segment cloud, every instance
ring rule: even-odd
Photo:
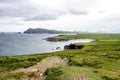
[[[29,15],[30,10],[33,10],[33,6],[31,5],[31,6],[27,4],[22,4],[22,3],[19,3],[19,2],[17,3],[17,2],[16,3],[1,3],[2,5],[0,6],[0,17],[10,17],[11,18],[11,17],[24,17],[26,16]],[[31,11],[32,14],[32,11]],[[14,1],[14,0],[13,0]],[[16,1],[17,1],[17,0]],[[19,3],[19,4],[18,3]]]
[[[98,13],[103,14],[108,12],[105,10],[100,10]]]
[[[79,10],[73,9],[75,10],[70,10],[70,13],[74,15],[88,15],[88,11],[83,10]]]
[[[10,17],[12,18],[8,17],[10,18],[6,17],[2,17],[4,18],[0,18],[0,26],[3,25],[9,25],[7,26],[12,25],[17,25],[15,26],[20,25],[24,25],[24,22],[20,20],[22,19],[20,18],[16,18]]]
[[[40,4],[38,8],[37,6],[32,4],[33,3],[28,2],[28,1],[23,3],[22,1],[20,2],[15,2],[10,4],[10,3],[8,4],[10,5],[5,5],[8,3],[2,3],[2,6],[0,6],[0,18],[6,17],[9,18],[15,17],[17,18],[21,18],[21,20],[26,21],[33,21],[31,20],[35,21],[54,20],[58,19],[59,16],[63,15],[63,12],[60,11],[49,7],[45,6],[41,4],[41,6]],[[9,1],[10,0],[4,1],[5,0],[0,0],[0,2],[9,2]],[[16,0],[11,0],[14,1],[18,1]]]
[[[8,9],[0,9],[0,17],[19,17],[20,15],[19,11],[18,13],[19,10],[7,8]],[[22,15],[22,14],[21,13],[21,15]]]
[[[30,8],[21,10],[15,9],[6,9],[8,10],[0,9],[1,14],[0,12],[0,17],[3,18],[5,17],[10,18],[14,17],[18,18],[19,17],[25,21],[40,21],[44,20],[42,21],[47,20],[54,20],[58,19],[58,16],[59,18],[62,14],[61,15],[58,11],[57,14],[55,11],[55,13],[53,12],[51,13],[52,12],[48,13],[43,12],[39,13],[39,11],[33,11],[35,10],[31,11],[33,9],[28,9]]]
[[[114,29],[116,27],[112,27],[115,26],[119,27],[120,23],[120,15],[119,17],[120,12],[119,7],[120,7],[119,2],[119,0],[114,1],[110,0],[111,1],[107,0],[70,0],[0,0],[0,28],[2,31],[1,27],[5,26],[10,27],[10,25],[16,29],[20,29],[17,26],[23,24],[23,26],[29,28],[28,25],[31,27],[36,26],[46,26],[43,28],[52,28],[53,26],[57,29],[76,30],[98,30],[103,28],[106,27],[105,30],[109,28],[110,26],[110,29]],[[16,25],[17,28],[15,28]],[[96,27],[99,26],[101,27]],[[7,30],[6,28],[5,30]],[[37,22],[38,21],[40,22]],[[77,26],[79,27],[76,27]]]
[[[26,1],[24,0],[0,0],[0,3],[8,3],[17,2]]]
[[[5,23],[0,23],[0,25],[23,25],[23,23],[17,23],[11,22],[7,22]]]
[[[118,14],[111,14],[104,16],[105,17],[101,19],[101,21],[105,21],[111,23],[116,22],[120,22],[120,13],[116,13]]]
[[[112,16],[108,17],[109,18],[105,20],[111,21],[115,21],[113,22],[118,21],[120,22],[120,14],[113,14],[115,15],[110,15]]]
[[[0,2],[8,2],[15,1],[17,0],[0,0]]]
[[[37,16],[33,17],[30,17],[23,20],[28,21],[38,21],[51,20],[56,20],[58,16],[56,15],[52,15],[48,14],[44,15],[46,14]]]
[[[18,18],[18,17],[22,19],[20,20],[27,21],[39,21],[52,20],[56,20],[60,17],[64,15],[70,14],[75,15],[87,15],[88,13],[89,12],[84,10],[70,9],[63,9],[59,7],[60,8],[55,8],[55,10],[52,6],[52,8],[48,6],[44,5],[40,3],[36,5],[35,5],[31,2],[29,0],[23,1],[25,0],[0,0],[0,4],[2,1],[2,6],[0,6],[0,18],[3,17],[7,17],[9,18],[14,17]],[[63,6],[66,7],[66,5]]]
[[[41,1],[39,2],[38,0],[39,4],[40,5],[36,4],[36,6],[33,2],[29,2],[33,0],[28,1],[30,0],[23,1],[25,0],[0,0],[0,4],[1,2],[2,6],[0,6],[0,18],[5,17],[10,18],[15,17],[13,18],[17,17],[15,18],[21,18],[21,20],[26,21],[39,21],[52,20],[56,20],[60,17],[64,15],[72,14],[73,15],[87,15],[88,13],[88,11],[86,10],[81,10],[74,8],[76,9],[72,9],[70,8],[71,9],[64,8],[66,9],[62,9],[67,6],[65,5],[61,8],[61,7],[56,8],[58,7],[56,7],[54,10],[54,8],[40,3]],[[70,1],[70,4],[68,4],[69,7],[71,3]],[[48,4],[47,1],[46,3]],[[64,3],[66,4],[66,2]]]

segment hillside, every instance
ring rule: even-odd
[[[44,33],[53,34],[66,33],[72,33],[70,32],[64,31],[52,30],[45,29],[41,28],[30,28],[25,31],[24,32],[24,33],[29,34],[39,34]]]

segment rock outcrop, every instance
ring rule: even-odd
[[[65,51],[67,49],[81,49],[86,45],[80,45],[72,44],[68,44],[70,45],[65,45],[64,47]]]

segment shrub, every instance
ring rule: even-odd
[[[27,75],[29,77],[33,77],[35,74],[35,72],[32,72]]]
[[[97,66],[100,62],[100,60],[98,58],[94,57],[89,57],[91,58],[86,58],[82,60],[83,62],[82,63],[83,65],[92,66]]]
[[[58,68],[56,68],[52,67],[54,68],[49,68],[45,71],[45,75],[47,75],[46,80],[59,80],[58,77],[59,76],[63,74],[63,73],[58,66]]]
[[[32,58],[28,58],[28,61],[37,61],[37,58],[31,57]]]
[[[96,56],[89,56],[85,57],[84,55],[84,57],[80,56],[76,56],[72,58],[69,62],[70,65],[81,66],[85,66],[94,67],[98,68],[102,66],[98,65],[101,63],[100,58]]]

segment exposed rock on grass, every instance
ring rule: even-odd
[[[67,49],[81,49],[86,45],[80,45],[72,44],[68,44],[70,45],[65,45],[64,47],[65,51]]]

